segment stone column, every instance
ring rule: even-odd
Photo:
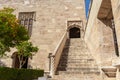
[[[120,68],[117,68],[116,75],[116,80],[120,80],[120,70],[119,72]]]
[[[51,60],[50,65],[50,75],[52,78],[55,73],[54,70],[55,72],[54,68],[55,64],[54,66],[55,62],[54,61],[54,56],[51,56],[50,59],[51,59],[50,62]]]
[[[101,80],[104,80],[104,74],[102,70],[102,67],[100,70],[100,74]]]
[[[50,54],[49,52],[49,57],[48,55],[49,61],[49,70],[50,74],[49,74],[52,78],[54,74],[54,57],[51,52]]]

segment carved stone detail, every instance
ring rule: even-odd
[[[68,21],[67,25],[68,27],[68,28],[72,26],[76,27],[80,26],[79,27],[83,26],[83,22],[80,20],[76,20],[72,21]]]

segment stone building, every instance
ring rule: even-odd
[[[53,79],[58,80],[81,80],[79,79],[86,80],[120,80],[120,69],[119,71],[120,64],[119,60],[120,50],[120,39],[119,35],[120,35],[119,27],[120,0],[91,0],[91,2],[88,19],[86,19],[85,14],[85,1],[83,0],[4,0],[2,1],[0,0],[0,8],[6,7],[10,7],[15,9],[14,13],[19,20],[20,20],[20,24],[24,25],[28,31],[31,38],[30,41],[32,41],[34,45],[38,45],[39,49],[38,53],[31,59],[28,59],[28,61],[26,64],[26,68],[32,68],[36,69],[40,68],[45,70],[45,75],[50,75]],[[1,59],[1,63],[5,66],[11,67],[15,67],[17,62],[15,58],[11,58],[12,54],[15,50],[13,49],[11,53],[8,53],[9,58],[5,58]]]

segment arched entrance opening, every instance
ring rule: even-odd
[[[12,63],[12,67],[15,68],[19,68],[19,66],[20,62],[19,64],[19,59],[17,53],[18,52],[14,52],[12,56],[12,61],[13,59]]]
[[[69,38],[80,38],[81,37],[80,34],[80,29],[76,27],[74,27],[70,29],[69,32]]]
[[[13,61],[12,62],[12,67],[15,68],[19,68],[20,67],[20,63],[19,58],[17,52],[14,52],[12,56]],[[21,68],[27,68],[28,62],[28,58],[27,57],[23,57],[22,61],[23,59],[22,63],[23,61],[23,64]]]

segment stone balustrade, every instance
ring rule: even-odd
[[[60,57],[64,47],[65,43],[67,39],[67,32],[65,32],[60,41],[58,45],[54,51],[54,52],[49,55],[50,65],[50,75],[52,78],[55,73],[57,68],[57,67],[59,63]]]

